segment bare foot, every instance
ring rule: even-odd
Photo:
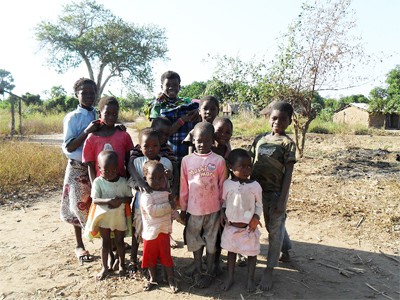
[[[170,236],[170,246],[173,250],[174,249],[178,247],[178,243],[173,239],[171,235]]]
[[[179,289],[175,281],[173,280],[169,280],[169,286],[172,292],[173,293],[175,294],[176,293],[180,290]]]
[[[255,291],[256,289],[256,285],[254,281],[255,280],[248,280],[247,287],[247,292],[249,292],[250,293]]]
[[[280,255],[279,261],[286,263],[286,262],[290,262],[291,260],[290,255],[288,251],[284,251],[283,253],[282,251],[281,257]]]
[[[126,271],[125,267],[121,267],[120,265],[118,272],[118,275],[121,276],[125,276],[126,275]]]
[[[222,287],[222,290],[227,291],[229,290],[233,283],[233,277],[228,277],[228,278]]]
[[[264,270],[262,278],[260,282],[259,287],[262,291],[268,291],[272,289],[272,274],[273,270],[272,268],[268,268]]]
[[[104,280],[106,277],[108,273],[108,270],[105,268],[104,268],[96,275],[96,279],[99,280]]]
[[[201,277],[197,284],[197,287],[200,288],[206,288],[210,286],[212,282],[212,277],[213,279],[212,275],[208,274],[205,274],[205,275]]]

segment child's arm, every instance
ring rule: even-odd
[[[94,132],[98,130],[101,126],[101,124],[99,120],[95,120],[90,123],[89,124],[85,130],[83,131],[76,137],[70,141],[68,143],[66,146],[66,150],[71,153],[81,146],[84,142],[89,134]]]
[[[286,211],[287,204],[289,191],[291,183],[294,166],[294,162],[293,161],[289,162],[285,165],[285,172],[282,183],[282,186],[280,198],[278,201],[276,209],[276,213],[285,213]]]
[[[90,182],[93,183],[93,182],[96,177],[95,162],[87,162],[88,166],[88,170]]]
[[[122,203],[130,203],[132,199],[131,197],[117,197],[113,198],[93,198],[93,203],[101,205],[108,205],[109,208],[115,208],[119,207]]]
[[[181,210],[180,216],[183,223],[185,224],[186,222],[186,213],[188,202],[188,196],[189,192],[188,188],[188,181],[186,169],[186,162],[185,158],[182,160],[181,167],[180,189],[180,198],[179,198]]]
[[[175,122],[172,125],[171,130],[171,134],[174,134],[179,131],[180,127],[181,127],[187,122],[193,122],[197,120],[199,116],[198,111],[198,109],[193,109],[195,110],[190,111],[181,117]]]
[[[262,190],[261,186],[257,183],[257,186],[255,192],[254,190],[255,205],[254,214],[250,222],[249,223],[249,227],[250,231],[254,231],[257,227],[259,224],[262,228],[262,225],[260,221],[260,217],[263,211],[262,196]]]
[[[128,182],[129,186],[142,192],[144,192],[151,193],[152,191],[145,180],[139,176],[139,175],[134,165],[134,161],[137,157],[130,157],[128,164],[128,171],[130,175],[129,181]]]
[[[161,217],[171,213],[172,209],[171,204],[168,198],[167,202],[157,204],[153,203],[152,198],[151,200],[151,195],[147,193],[143,193],[141,198],[140,200],[140,204],[142,208],[147,214],[153,218]]]

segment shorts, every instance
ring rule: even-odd
[[[220,222],[219,218],[220,214],[219,211],[217,212],[201,216],[190,215],[190,217],[187,221],[186,232],[186,239],[188,251],[195,252],[199,250],[205,245],[207,253],[212,254],[216,253],[216,243]]]
[[[170,238],[169,234],[160,233],[156,239],[150,240],[143,240],[143,251],[142,264],[142,268],[151,268],[156,266],[159,257],[161,265],[168,267],[173,267],[173,262],[171,254],[170,242]]]

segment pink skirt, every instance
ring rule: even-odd
[[[221,238],[221,247],[227,251],[239,254],[246,256],[257,256],[260,252],[260,238],[261,234],[258,228],[253,232],[249,232],[248,227],[244,228],[240,228],[236,227],[226,224],[223,231]]]

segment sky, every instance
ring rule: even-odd
[[[272,58],[276,52],[277,38],[287,31],[288,25],[300,14],[302,1],[292,0],[205,0],[199,1],[177,0],[96,0],[117,15],[126,21],[138,24],[154,24],[166,29],[168,51],[167,55],[169,59],[165,61],[159,61],[153,64],[154,89],[145,96],[155,95],[160,89],[160,76],[164,71],[173,70],[179,73],[182,79],[182,85],[187,85],[195,81],[205,81],[212,78],[213,64],[205,61],[209,55],[228,55],[248,60],[255,56],[264,56]],[[71,1],[63,0],[38,0],[32,1],[15,0],[3,2],[0,7],[1,32],[0,37],[0,68],[11,72],[16,87],[12,92],[19,95],[27,93],[40,94],[45,99],[45,92],[56,86],[63,86],[69,95],[73,93],[72,86],[79,77],[88,77],[87,69],[83,66],[60,75],[46,65],[47,52],[41,51],[34,35],[34,27],[42,20],[55,21],[62,11],[62,5]],[[351,6],[354,10],[357,26],[356,33],[361,36],[366,53],[382,55],[383,59],[381,63],[362,70],[371,80],[356,88],[337,91],[327,91],[321,94],[325,97],[337,97],[360,93],[367,96],[370,90],[376,86],[384,86],[387,73],[400,63],[400,47],[398,13],[400,9],[400,0],[353,0]],[[128,92],[117,80],[113,80],[104,90],[115,95],[123,95]]]

